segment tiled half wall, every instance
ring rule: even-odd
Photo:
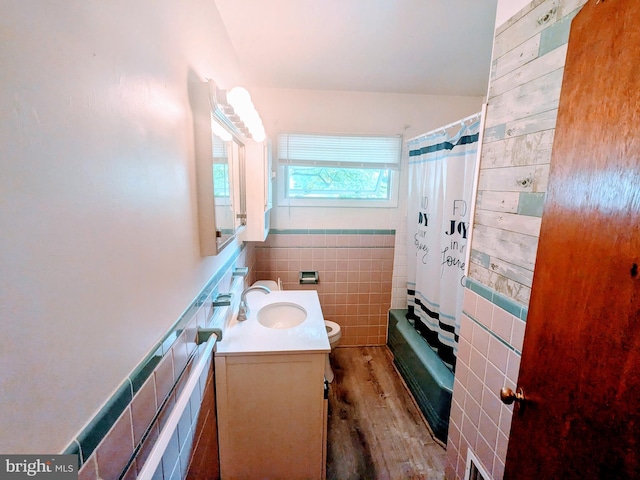
[[[471,280],[467,280],[464,298],[460,340],[448,436],[446,478],[450,480],[460,480],[464,479],[468,449],[472,451],[487,472],[496,480],[503,478],[513,407],[502,404],[499,398],[499,391],[505,385],[515,390],[519,368],[525,327],[526,310],[511,300]]]
[[[253,256],[252,248],[239,248],[211,279],[150,354],[138,365],[96,415],[68,446],[63,453],[79,455],[79,480],[102,480],[135,479],[143,467],[160,434],[205,346],[196,344],[197,328],[217,326],[221,318],[229,314],[227,306],[213,308],[212,301],[218,294],[232,291],[238,296],[246,281],[242,275],[234,276],[237,267],[249,266]],[[153,479],[215,479],[219,473],[213,374],[211,362],[201,375],[155,473]]]
[[[266,242],[255,244],[255,262],[253,274],[257,280],[274,280],[281,279],[284,289],[317,289],[325,319],[337,322],[341,327],[342,334],[340,346],[369,345],[382,345],[386,343],[387,325],[387,313],[391,305],[392,282],[395,236],[395,230],[272,230]],[[319,283],[315,285],[300,285],[298,273],[302,270],[318,271]]]

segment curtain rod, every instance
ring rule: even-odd
[[[447,129],[460,124],[461,126],[465,122],[469,121],[482,115],[482,111],[475,113],[457,121],[452,122],[448,124],[437,128],[407,140],[407,143],[422,139],[432,135],[438,132],[447,130]]]

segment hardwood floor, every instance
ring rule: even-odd
[[[418,409],[393,365],[391,352],[385,347],[345,347],[335,349],[330,356],[335,378],[329,390],[328,448],[327,453],[327,480],[373,480],[444,479],[444,467],[446,463],[445,449],[433,439],[422,415]]]

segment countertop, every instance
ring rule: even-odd
[[[274,291],[268,294],[257,291],[251,291],[245,296],[250,310],[249,316],[246,321],[237,322],[237,314],[233,316],[223,330],[223,339],[216,343],[216,355],[274,354],[311,353],[330,353],[330,347],[323,316],[317,292],[313,290],[287,290],[285,291]],[[257,312],[264,306],[277,302],[288,302],[297,304],[303,307],[307,313],[307,317],[300,325],[285,329],[275,329],[266,327],[260,324],[257,319]]]

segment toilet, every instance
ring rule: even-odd
[[[341,337],[341,329],[339,324],[325,319],[325,326],[332,351],[337,345]],[[260,280],[253,283],[252,286],[263,286],[268,288],[272,291],[282,290],[282,284],[280,278],[278,281],[268,280]],[[325,378],[330,384],[334,379],[334,374],[331,368],[329,354],[326,355],[325,370]]]
[[[332,321],[325,320],[325,325],[327,332],[330,344],[332,352],[339,342],[341,336],[341,332],[340,325]],[[332,383],[334,379],[334,374],[331,368],[329,354],[326,355],[325,374],[325,378],[327,382]]]

